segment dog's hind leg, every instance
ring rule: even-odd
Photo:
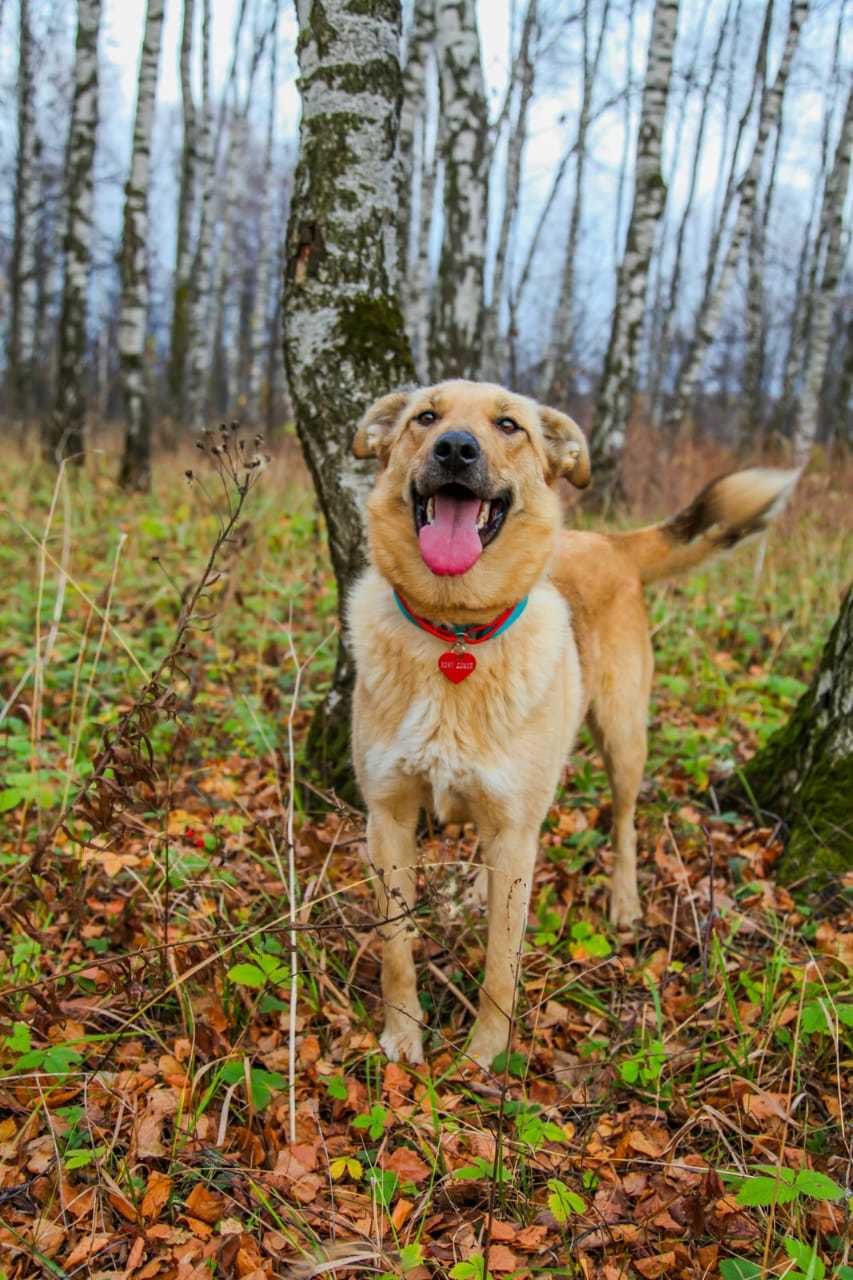
[[[368,858],[375,875],[375,888],[380,917],[390,922],[379,931],[383,942],[382,971],[382,987],[385,1010],[385,1022],[380,1044],[390,1060],[395,1061],[403,1056],[413,1063],[423,1062],[422,1032],[421,1028],[422,1014],[417,995],[416,973],[412,952],[412,943],[416,932],[411,919],[416,887],[416,824],[420,806],[417,798],[410,796],[392,805],[371,806],[367,826]]]
[[[485,973],[477,1020],[468,1053],[482,1067],[489,1068],[494,1058],[508,1047],[533,874],[538,848],[538,828],[532,831],[502,831],[486,842],[484,860],[488,870],[488,941]]]
[[[611,695],[595,702],[588,718],[593,736],[604,760],[613,797],[613,832],[614,860],[610,897],[610,920],[618,927],[628,927],[642,915],[637,878],[635,813],[637,798],[642,781],[646,758],[646,699],[621,700]]]

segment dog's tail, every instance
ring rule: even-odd
[[[643,583],[650,583],[664,577],[690,569],[718,551],[729,549],[766,529],[784,507],[798,480],[801,471],[764,468],[754,468],[724,475],[709,483],[688,506],[661,524],[611,537],[636,565]]]

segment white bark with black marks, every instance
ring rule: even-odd
[[[192,285],[190,293],[186,374],[186,417],[191,430],[203,428],[210,367],[209,360],[211,320],[210,311],[214,222],[215,146],[212,103],[210,94],[211,26],[210,0],[203,0],[202,42],[202,118],[199,133],[198,160],[201,183],[199,230],[192,270]]]
[[[173,413],[182,410],[184,400],[193,258],[191,233],[196,200],[199,162],[198,147],[198,120],[191,75],[195,14],[195,0],[183,0],[183,17],[180,56],[180,75],[183,131],[177,217],[176,245],[168,383],[173,402]]]
[[[807,461],[815,441],[819,424],[821,394],[829,356],[832,322],[837,290],[844,264],[844,211],[848,193],[853,145],[853,87],[848,95],[833,166],[825,187],[821,215],[821,239],[826,245],[823,268],[813,302],[810,338],[802,380],[802,389],[795,414],[793,438],[794,454],[797,462],[803,464]]]
[[[250,348],[247,391],[250,419],[258,425],[263,419],[262,391],[269,340],[271,290],[274,273],[275,250],[272,234],[273,202],[273,183],[269,180],[272,173],[275,126],[278,59],[278,31],[279,9],[278,0],[274,0],[270,34],[271,44],[269,66],[269,103],[263,165],[263,178],[258,221],[258,252],[251,317]],[[269,404],[271,388],[267,388],[267,400]]]
[[[598,36],[593,50],[590,28],[590,6],[585,4],[582,11],[583,73],[582,97],[575,144],[575,190],[557,304],[553,318],[540,381],[540,396],[549,403],[564,400],[567,388],[565,379],[557,376],[558,367],[570,358],[573,330],[573,314],[578,247],[583,218],[588,133],[592,115],[592,105],[609,15],[609,0],[604,0]]]
[[[500,354],[501,317],[508,269],[511,238],[517,219],[520,196],[522,167],[528,131],[528,117],[534,93],[536,58],[535,44],[538,28],[538,0],[528,0],[518,51],[511,78],[510,97],[517,81],[518,105],[514,120],[510,122],[504,185],[504,204],[494,260],[491,301],[485,316],[482,365],[484,376],[492,381],[501,381],[506,375],[506,361]]]
[[[414,373],[396,293],[397,191],[395,163],[401,92],[399,0],[324,0],[322,8],[312,0],[298,0],[300,81],[302,96],[300,147],[287,236],[284,301],[284,354],[297,429],[325,519],[341,609],[354,579],[365,563],[363,504],[372,482],[370,465],[355,459],[350,451],[355,424],[371,400],[412,379]],[[354,673],[343,636],[332,688],[312,728],[309,749],[314,761],[336,781],[348,775],[348,704]]]
[[[734,225],[718,276],[706,290],[695,321],[692,338],[685,358],[682,363],[668,419],[673,427],[681,422],[688,408],[709,347],[718,332],[723,311],[751,225],[762,166],[771,130],[781,111],[790,70],[802,26],[809,12],[809,0],[792,0],[785,42],[778,70],[771,86],[762,95],[757,134],[748,166],[738,188],[739,197]]]
[[[31,406],[33,363],[35,351],[37,299],[36,248],[39,204],[36,168],[37,135],[34,114],[35,87],[34,82],[34,51],[31,21],[30,0],[19,0],[19,51],[17,97],[17,118],[18,132],[13,215],[14,221],[10,279],[10,310],[8,352],[8,377],[13,405],[18,412],[26,413]]]
[[[610,337],[591,439],[592,454],[604,469],[605,479],[613,475],[623,448],[634,392],[645,309],[646,289],[657,227],[664,210],[667,192],[662,173],[662,145],[679,12],[679,0],[655,0],[638,131],[634,197],[624,254],[617,279],[617,292]]]
[[[154,120],[158,71],[165,4],[163,0],[148,0],[139,68],[137,99],[129,177],[126,187],[121,256],[122,294],[118,333],[122,388],[126,418],[126,433],[121,479],[125,486],[147,489],[150,482],[150,453],[151,411],[146,383],[145,362],[149,293],[147,263],[151,146]]]
[[[487,104],[482,66],[475,0],[436,0],[437,41],[444,172],[444,227],[434,302],[430,346],[430,377],[478,377],[481,359],[490,154]]]
[[[45,430],[45,451],[58,461],[63,457],[82,458],[86,413],[85,379],[87,351],[87,298],[90,279],[93,226],[93,182],[98,116],[98,42],[102,0],[78,0],[74,68],[74,90],[67,151],[67,218],[64,244],[65,268],[59,336],[57,386],[54,412]]]

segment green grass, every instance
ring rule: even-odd
[[[645,923],[634,943],[615,936],[605,918],[610,806],[601,764],[584,735],[544,827],[514,1046],[490,1081],[459,1065],[483,966],[483,921],[462,904],[476,841],[471,829],[426,830],[417,928],[430,1068],[390,1069],[378,1053],[378,962],[360,813],[322,807],[304,781],[299,750],[334,663],[335,596],[317,516],[302,471],[291,456],[272,465],[251,499],[171,688],[170,715],[152,715],[141,749],[155,771],[115,779],[127,806],[106,837],[88,841],[79,808],[49,840],[58,812],[87,784],[99,749],[168,650],[187,584],[197,578],[218,530],[213,476],[188,486],[180,459],[159,460],[153,495],[119,495],[101,461],[62,480],[10,451],[0,545],[2,668],[0,679],[0,896],[6,933],[1,946],[0,1241],[11,1250],[11,1275],[72,1275],[92,1257],[95,1270],[120,1272],[133,1248],[167,1272],[177,1256],[216,1275],[265,1268],[270,1275],[337,1249],[337,1274],[494,1275],[782,1275],[786,1266],[846,1279],[841,1200],[851,1136],[840,1121],[840,1082],[851,1063],[849,904],[837,900],[828,919],[821,902],[774,884],[780,834],[748,813],[715,812],[712,787],[786,718],[810,677],[850,573],[851,525],[839,494],[818,474],[769,540],[760,577],[753,548],[648,593],[657,667],[647,773],[639,824]],[[287,818],[292,817],[301,929],[290,946]],[[286,727],[295,726],[295,787],[291,787]],[[295,706],[296,656],[306,667]],[[294,1025],[295,1093],[288,1090]]]

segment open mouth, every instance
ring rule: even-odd
[[[506,493],[487,499],[481,498],[465,486],[457,483],[451,483],[442,486],[429,496],[422,495],[413,487],[413,504],[415,527],[423,559],[432,572],[438,575],[456,575],[464,573],[476,563],[485,547],[496,537],[504,522],[510,506],[510,494]]]

